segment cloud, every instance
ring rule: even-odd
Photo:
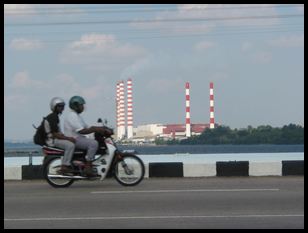
[[[58,19],[60,14],[62,18],[73,18],[80,17],[80,14],[84,14],[87,12],[81,8],[79,8],[75,4],[74,8],[69,4],[4,4],[4,13],[5,17],[9,17],[11,19],[19,19],[39,17],[43,17],[45,18],[48,14],[48,17]],[[44,14],[39,14],[43,10]]]
[[[211,22],[191,22],[188,24],[182,22],[168,22],[168,20],[179,19],[184,20],[190,18],[190,19],[199,18],[204,16],[204,11],[199,10],[205,8],[209,4],[186,4],[184,5],[178,5],[176,11],[171,11],[165,10],[158,13],[152,18],[152,21],[146,22],[142,19],[137,19],[133,20],[130,24],[131,27],[140,29],[151,30],[157,30],[163,35],[185,35],[197,33],[205,33],[209,32],[214,28],[215,24]]]
[[[13,39],[10,44],[10,48],[16,50],[32,50],[39,49],[43,47],[43,45],[41,41],[36,39],[32,39],[16,38],[17,39]]]
[[[151,56],[144,57],[142,58],[137,60],[131,65],[127,67],[122,71],[121,75],[121,79],[125,79],[128,77],[133,77],[137,75],[141,72],[147,69],[153,65],[153,63],[152,59],[153,55]]]
[[[304,36],[303,34],[301,35],[283,36],[280,37],[269,41],[268,42],[269,45],[275,47],[304,47]]]
[[[27,13],[31,14],[36,12],[35,7],[35,5],[31,4],[4,4],[4,12],[5,16],[17,16],[21,13],[23,12],[27,12]]]
[[[41,88],[46,86],[44,82],[36,80],[30,78],[28,72],[26,71],[20,71],[22,72],[17,72],[13,77],[12,81],[10,85],[11,87],[16,89],[17,88]]]
[[[113,46],[114,46],[115,42],[115,37],[112,35],[98,34],[92,33],[94,34],[86,34],[81,36],[80,40],[72,42],[69,46],[73,49],[79,49],[81,50],[87,48],[94,49],[107,50]]]
[[[275,4],[198,4],[179,4],[175,10],[166,10],[159,12],[153,17],[152,16],[153,21],[145,22],[141,19],[135,19],[129,26],[140,29],[157,30],[161,33],[169,34],[180,34],[184,35],[191,34],[209,33],[219,26],[233,27],[236,26],[247,26],[252,25],[255,27],[265,27],[278,24],[280,20],[274,17],[278,15]],[[249,18],[252,16],[263,16],[268,15],[274,16],[273,18],[257,19]],[[216,17],[218,19],[244,18],[246,19],[228,20],[215,20]],[[190,20],[196,20],[194,21],[189,21],[189,25],[185,23],[185,19]],[[182,19],[179,22],[173,21],[173,19]],[[215,19],[213,20],[199,20],[201,19]],[[168,20],[172,20],[172,22],[168,22]]]
[[[138,59],[144,56],[147,52],[144,48],[140,46],[118,41],[114,35],[106,34],[101,34],[94,33],[82,35],[80,39],[73,42],[68,45],[61,55],[60,62],[67,64],[82,64],[95,69],[106,69],[123,68],[130,64],[134,63]]]
[[[43,94],[44,94],[44,98],[50,98],[54,95],[59,96],[67,100],[71,97],[75,95],[79,95],[83,96],[86,100],[95,100],[103,98],[107,98],[110,93],[111,88],[106,79],[100,77],[93,81],[88,84],[86,84],[75,78],[71,75],[66,73],[62,73],[49,79],[43,81],[31,78],[27,71],[22,71],[15,74],[12,79],[8,86],[7,92],[11,94],[5,96],[5,104],[9,106],[10,105],[16,105],[20,106],[25,104],[30,98],[35,99]]]

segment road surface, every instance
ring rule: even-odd
[[[123,187],[113,179],[107,179],[103,181],[77,181],[71,187],[63,189],[57,189],[50,186],[43,180],[21,181],[4,181],[4,228],[38,228],[45,229],[72,228],[76,229],[87,228],[150,228],[154,229],[171,228],[201,228],[205,229],[218,228],[222,229],[237,228],[254,228],[258,229],[279,228],[304,228],[304,176],[289,177],[218,177],[196,178],[155,178],[145,179],[135,187]]]

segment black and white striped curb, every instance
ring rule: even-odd
[[[176,162],[158,162],[154,163],[152,162],[145,164],[146,168],[145,178],[158,177],[209,177],[216,176],[220,177],[229,176],[279,176],[300,175],[304,175],[304,160],[284,160],[279,162],[262,162],[240,161],[218,161],[215,163],[203,164]],[[24,165],[20,167],[4,167],[4,179],[9,180],[43,179],[42,165]]]

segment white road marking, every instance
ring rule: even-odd
[[[279,191],[279,189],[275,189],[277,188],[273,189],[201,189],[183,190],[143,190],[125,191],[92,191],[91,194],[117,194],[136,193],[161,193],[188,192],[245,192],[264,191]]]
[[[13,219],[9,219],[7,218],[3,220],[5,221],[57,221],[78,220],[120,220],[141,219],[171,219],[192,218],[256,218],[287,217],[304,217],[304,214],[287,214],[285,215],[222,215],[214,216],[208,215],[186,216],[188,215],[180,216],[125,216],[119,217],[113,216],[91,217],[82,217],[60,218],[29,218]]]

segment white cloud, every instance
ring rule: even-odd
[[[303,34],[301,35],[284,36],[268,41],[268,44],[275,47],[304,47],[304,36]]]
[[[158,13],[153,17],[153,21],[145,22],[141,19],[136,19],[130,23],[130,26],[134,28],[150,30],[157,30],[163,35],[184,35],[198,33],[205,33],[210,32],[214,28],[215,24],[211,22],[191,22],[188,24],[181,22],[169,22],[165,23],[165,21],[176,19],[184,19],[188,18],[192,19],[196,18],[200,18],[204,16],[204,11],[200,10],[206,8],[208,4],[186,4],[184,5],[179,5],[175,11],[167,11],[165,10]]]
[[[4,4],[4,13],[6,16],[10,15],[14,16],[18,16],[18,14],[20,14],[24,12],[27,12],[27,14],[31,14],[36,12],[35,7],[35,5],[31,4]]]
[[[93,33],[94,34],[90,34],[82,35],[80,39],[80,40],[72,42],[69,46],[70,46],[70,48],[78,50],[79,49],[92,48],[94,51],[94,49],[107,50],[112,47],[113,47],[116,42],[115,41],[115,37],[112,35],[99,34]]]
[[[71,75],[66,73],[62,73],[50,79],[44,81],[38,80],[31,78],[27,71],[22,71],[15,74],[12,79],[8,87],[10,88],[10,95],[5,96],[5,103],[9,105],[12,104],[17,105],[21,105],[25,103],[25,96],[38,96],[45,92],[47,96],[52,96],[53,93],[65,99],[69,99],[72,95],[81,95],[85,98],[89,100],[93,100],[98,99],[105,95],[109,93],[108,88],[110,88],[107,83],[103,78],[99,78],[95,80],[89,84],[84,84],[75,78]],[[18,94],[13,94],[16,93],[18,92]]]
[[[153,22],[142,22],[144,20],[136,19],[130,24],[132,27],[140,29],[157,30],[161,33],[172,34],[178,34],[180,33],[184,35],[191,34],[209,33],[219,26],[225,26],[229,27],[240,26],[247,26],[252,25],[255,27],[263,27],[261,28],[278,24],[280,20],[274,17],[278,15],[275,4],[178,4],[176,11],[162,11],[156,14],[153,18]],[[178,22],[163,22],[171,19],[182,19]],[[185,23],[185,19],[191,19],[196,21],[189,21],[189,25]],[[273,16],[273,18],[267,18],[261,19],[265,15]],[[256,20],[252,16],[262,17]],[[233,18],[241,18],[236,20],[230,20]],[[199,20],[201,19],[214,19],[214,20]],[[216,18],[221,20],[215,20]]]
[[[11,19],[20,19],[31,18],[39,16],[46,17],[47,15],[51,18],[58,19],[60,14],[62,18],[73,18],[80,17],[81,14],[85,14],[87,12],[75,5],[74,5],[73,9],[71,4],[4,4],[4,11],[5,17],[9,17]],[[42,12],[42,8],[44,13],[44,14],[40,15],[39,12]]]
[[[22,72],[18,72],[13,76],[12,81],[10,85],[13,88],[41,88],[46,86],[44,82],[36,80],[30,78],[28,72],[26,71],[20,71]]]
[[[10,44],[10,48],[16,50],[30,50],[39,49],[43,47],[43,45],[41,41],[36,39],[30,39],[20,38],[16,38],[12,40]]]
[[[60,62],[68,64],[81,64],[86,66],[86,68],[104,70],[123,69],[137,60],[145,56],[147,52],[144,48],[140,46],[118,41],[114,35],[93,33],[84,35],[78,40],[71,43],[66,48],[61,55]]]

